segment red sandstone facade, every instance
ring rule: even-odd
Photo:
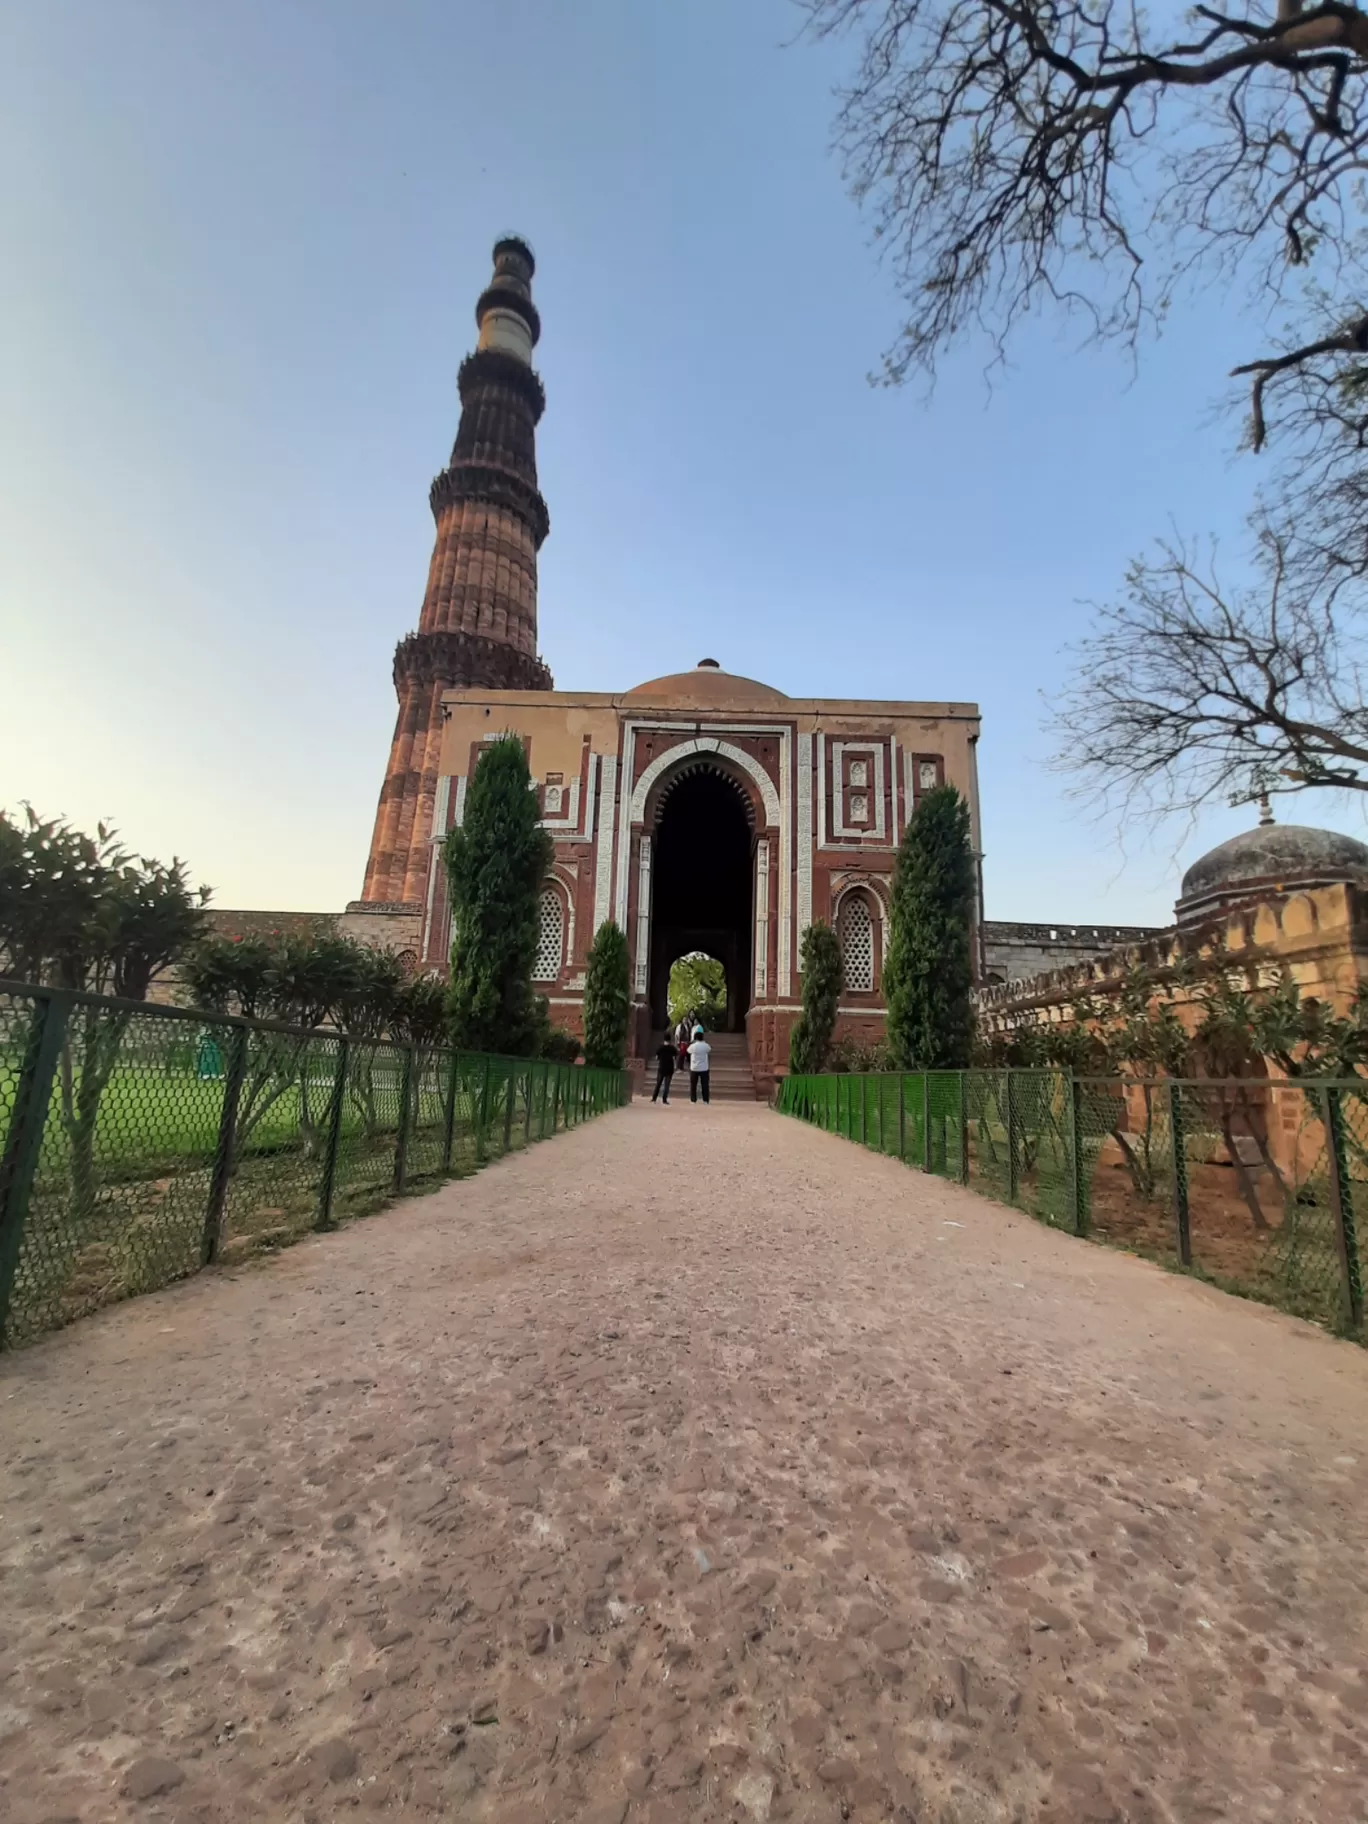
[[[799,1011],[801,934],[816,919],[831,922],[843,941],[848,981],[838,1030],[872,1041],[884,1032],[882,980],[892,868],[901,834],[924,792],[948,781],[969,800],[978,849],[977,708],[971,704],[797,699],[708,663],[620,694],[448,691],[420,933],[421,955],[434,967],[444,966],[451,934],[439,845],[463,814],[466,790],[484,742],[510,731],[522,736],[556,860],[544,894],[538,981],[558,1025],[580,1032],[585,964],[593,934],[610,917],[629,937],[636,1051],[643,1056],[663,1019],[670,963],[691,949],[704,949],[727,964],[730,1027],[746,1033],[753,1072],[761,1088],[786,1066],[789,1033]],[[726,893],[712,891],[725,871]]]

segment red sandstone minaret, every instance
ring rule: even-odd
[[[475,307],[480,341],[459,368],[460,424],[449,464],[432,485],[430,501],[438,529],[418,628],[396,648],[393,677],[400,707],[380,798],[361,903],[420,908],[427,894],[441,730],[441,694],[450,688],[551,689],[552,677],[537,655],[537,553],[549,529],[549,515],[537,485],[534,433],[546,400],[530,360],[541,326],[531,296],[534,256],[522,239],[507,236],[493,246],[494,276]]]

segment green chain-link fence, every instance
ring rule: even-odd
[[[906,1074],[789,1076],[780,1085],[779,1110],[1024,1209],[1052,1226],[1113,1243],[1367,1341],[1358,1237],[1368,1219],[1368,1080],[1197,1081],[1079,1078],[1051,1070],[989,1070]]]
[[[0,1345],[25,1341],[118,1299],[165,1285],[210,1263],[277,1247],[377,1208],[396,1195],[432,1186],[624,1103],[631,1093],[628,1074],[554,1063],[424,1048],[0,982]]]

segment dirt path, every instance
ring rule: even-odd
[[[491,1167],[479,1177],[245,1268],[126,1305],[0,1365],[0,1815],[9,1820],[325,1821],[363,1816],[487,1820],[862,1819],[948,1824],[1347,1820],[1368,1818],[1368,1356],[1277,1315],[1081,1242],[760,1109],[635,1106]]]

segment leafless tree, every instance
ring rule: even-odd
[[[1230,598],[1177,547],[1131,569],[1122,601],[1102,614],[1069,693],[1061,762],[1079,765],[1086,782],[1173,809],[1249,784],[1363,786],[1368,750],[1352,625],[1368,575],[1368,266],[1364,213],[1368,152],[1368,11],[1340,4],[1142,10],[1130,0],[800,0],[816,33],[859,33],[861,58],[842,100],[838,132],[856,195],[869,204],[910,308],[882,371],[890,385],[934,370],[938,356],[977,327],[1001,350],[1023,317],[1043,307],[1083,312],[1089,334],[1133,345],[1194,283],[1220,281],[1235,306],[1262,305],[1269,338],[1262,348],[1230,349],[1222,364],[1242,387],[1250,448],[1278,452],[1255,523],[1261,588]]]
[[[1354,618],[1339,614],[1332,592],[1313,584],[1303,563],[1290,561],[1285,537],[1266,525],[1260,535],[1257,584],[1240,590],[1223,590],[1215,565],[1179,543],[1164,545],[1158,558],[1132,565],[1122,600],[1099,611],[1093,635],[1077,652],[1075,672],[1052,718],[1059,759],[1102,804],[1119,812],[1192,810],[1213,799],[1331,787],[1368,793],[1368,713],[1363,699],[1364,649]]]

